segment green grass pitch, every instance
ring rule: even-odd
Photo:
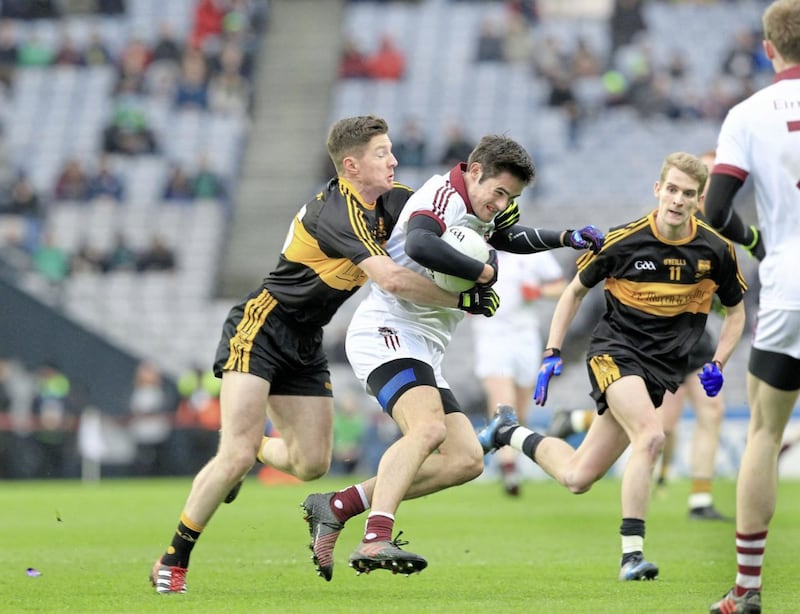
[[[188,577],[188,595],[157,595],[147,582],[148,570],[169,542],[191,482],[190,478],[155,480],[106,480],[96,485],[73,482],[0,482],[0,608],[3,612],[150,613],[314,612],[328,614],[340,612],[497,612],[556,613],[597,612],[633,613],[708,612],[708,605],[731,586],[735,572],[732,524],[688,521],[685,510],[688,482],[671,482],[664,497],[653,496],[647,528],[646,555],[660,566],[660,577],[654,582],[626,583],[616,580],[619,557],[619,482],[606,478],[585,495],[573,496],[552,481],[525,483],[521,498],[506,498],[497,482],[479,481],[401,505],[396,526],[410,542],[407,548],[428,558],[429,568],[409,577],[378,571],[358,577],[346,564],[363,531],[363,516],[352,520],[338,540],[334,578],[329,584],[315,575],[308,548],[308,534],[299,504],[309,492],[337,489],[350,482],[330,478],[307,484],[264,486],[251,475],[234,504],[221,506],[196,548]],[[764,579],[764,606],[769,613],[797,611],[800,481],[781,481],[778,510],[769,534]],[[728,480],[715,483],[716,504],[724,512],[734,512],[734,484]],[[29,566],[41,571],[41,577],[28,577]]]

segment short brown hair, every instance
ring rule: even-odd
[[[359,156],[363,153],[364,149],[375,136],[388,133],[388,124],[384,119],[371,115],[343,118],[334,123],[329,132],[327,140],[327,150],[338,174],[342,174],[344,158],[351,155]]]
[[[482,179],[492,178],[506,171],[528,185],[534,180],[536,171],[534,164],[529,154],[519,143],[508,137],[497,135],[488,135],[483,137],[470,154],[467,162],[468,166],[476,162],[481,164],[483,169]]]
[[[800,63],[800,0],[777,0],[768,6],[763,15],[762,20],[764,38],[770,41],[784,60],[791,63]]]
[[[708,178],[708,170],[705,164],[697,157],[691,154],[684,152],[676,152],[668,155],[663,162],[659,178],[659,182],[663,182],[670,168],[675,168],[698,181],[698,193],[702,195]]]

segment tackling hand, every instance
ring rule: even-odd
[[[460,293],[459,297],[458,308],[472,314],[483,315],[486,317],[490,317],[494,315],[500,303],[500,299],[496,292],[491,288],[485,285],[481,284]]]
[[[490,249],[488,259],[485,264],[487,264],[492,267],[493,271],[493,277],[487,282],[480,284],[480,285],[489,287],[495,284],[498,278],[498,273],[499,265],[497,251],[494,249]]]
[[[549,348],[549,350],[552,354],[543,358],[541,366],[538,375],[533,398],[536,404],[544,406],[547,399],[548,387],[551,376],[558,376],[562,373],[563,364],[559,349]]]
[[[580,229],[574,230],[570,229],[566,230],[566,245],[578,250],[589,249],[594,253],[598,253],[602,247],[604,242],[604,234],[600,229],[593,225],[589,225]]]
[[[721,370],[717,362],[711,362],[705,364],[698,376],[708,397],[715,397],[720,391],[724,382],[724,378]]]

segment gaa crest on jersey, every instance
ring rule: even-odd
[[[711,272],[712,266],[710,260],[701,259],[697,261],[695,277],[698,278],[707,276]]]

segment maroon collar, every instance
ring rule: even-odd
[[[471,214],[474,214],[464,180],[464,175],[467,171],[467,167],[466,163],[460,163],[450,170],[449,177],[451,185],[462,198],[466,204],[467,212]]]
[[[773,83],[783,80],[790,79],[800,79],[800,65],[795,65],[780,72],[775,74],[773,79]]]

